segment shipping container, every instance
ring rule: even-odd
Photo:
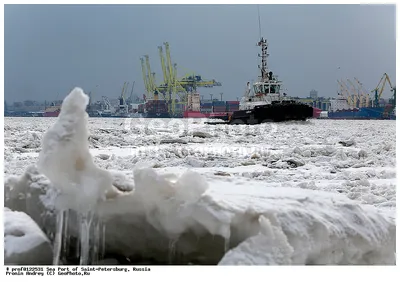
[[[225,106],[226,104],[226,102],[224,101],[213,101],[213,106]]]
[[[240,101],[226,101],[226,104],[229,105],[239,105],[240,103]]]

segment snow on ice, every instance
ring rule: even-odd
[[[88,119],[85,110],[88,98],[81,89],[76,88],[65,98],[59,119],[45,118],[5,118],[5,205],[11,209],[27,213],[46,234],[53,245],[57,259],[54,263],[98,263],[99,258],[116,259],[121,263],[172,264],[218,264],[222,265],[265,264],[395,264],[395,123],[391,121],[342,121],[318,120],[247,126],[205,125],[202,120],[172,119]],[[6,241],[7,248],[12,249],[13,241]],[[5,216],[11,218],[11,210]]]
[[[49,240],[43,232],[31,218],[25,213],[16,211],[12,211],[8,208],[4,208],[4,254],[5,264],[24,265],[51,264],[52,260],[52,248]]]

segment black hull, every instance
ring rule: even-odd
[[[170,114],[168,112],[166,113],[156,113],[149,112],[142,114],[143,118],[171,118]]]
[[[280,102],[277,102],[267,105],[256,106],[253,110],[242,110],[233,112],[229,124],[258,124],[268,122],[300,121],[304,121],[309,118],[313,118],[313,109],[311,106],[293,101],[284,101]]]

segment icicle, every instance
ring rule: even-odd
[[[75,251],[75,257],[78,258],[80,257],[80,236],[81,238],[80,231],[81,233],[80,228],[78,228],[77,233],[77,235],[75,243],[76,244]]]
[[[103,258],[105,255],[105,239],[106,231],[106,227],[105,223],[102,223],[101,230],[101,245],[100,258]]]
[[[65,211],[61,210],[57,212],[56,225],[56,230],[54,242],[53,251],[53,265],[59,265],[61,252],[62,245],[63,225],[64,216],[64,212]]]
[[[229,249],[230,239],[229,238],[225,238],[224,245],[224,253],[226,253]]]
[[[176,244],[178,241],[179,237],[175,239],[170,239],[169,242],[169,247],[168,258],[169,264],[172,264],[173,262],[174,257],[175,259],[176,248]]]
[[[65,210],[64,213],[63,227],[62,240],[62,257],[66,259],[67,255],[69,244],[69,229],[68,231],[69,225],[69,210]]]
[[[94,217],[92,224],[93,236],[93,243],[91,257],[91,262],[94,263],[98,261],[99,259],[100,239],[101,235],[100,232],[100,228],[101,222],[97,216],[95,219]]]
[[[88,265],[89,261],[89,257],[90,247],[89,245],[90,241],[89,242],[90,234],[90,229],[91,223],[93,216],[91,212],[87,212],[86,214],[78,216],[80,217],[80,230],[81,228],[80,237],[80,243],[81,247],[80,254],[80,265]]]

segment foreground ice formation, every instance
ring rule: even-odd
[[[41,172],[47,176],[60,193],[57,204],[59,209],[72,209],[86,212],[94,209],[98,201],[104,199],[106,190],[111,189],[111,178],[108,172],[95,166],[88,148],[87,114],[85,109],[89,101],[88,96],[79,88],[75,88],[63,101],[62,108],[57,121],[44,135],[42,143],[42,150],[39,156],[38,167]]]
[[[247,187],[232,185],[222,186],[220,182],[204,183],[199,175],[189,171],[181,175],[161,174],[150,168],[139,168],[135,172],[134,186],[132,191],[119,192],[115,198],[106,200],[99,205],[97,211],[105,226],[105,256],[115,256],[128,258],[132,263],[159,264],[304,264],[395,264],[395,220],[392,214],[381,211],[371,206],[361,205],[343,195],[297,188],[270,188],[259,182],[249,181]],[[52,212],[55,190],[49,182],[40,197],[44,210],[41,214],[46,218],[47,226],[55,226],[55,216]],[[37,182],[25,182],[26,191],[35,191],[43,179],[39,177],[30,177]],[[69,236],[72,241],[79,237],[79,230],[70,225]],[[23,186],[21,180],[9,189]],[[14,202],[8,197],[5,205],[10,205]],[[199,182],[190,182],[195,178],[199,178]],[[128,184],[133,180],[125,179]]]
[[[49,265],[52,261],[52,248],[49,240],[43,232],[31,218],[25,213],[16,211],[12,211],[8,208],[4,208],[4,260],[5,264],[18,265],[36,265],[40,264]]]
[[[125,176],[118,172],[101,169],[96,166],[89,151],[86,107],[87,97],[81,89],[74,89],[64,101],[62,111],[54,126],[44,136],[38,167],[30,166],[21,178],[9,178],[5,184],[5,205],[11,209],[23,211],[30,215],[52,240],[56,258],[55,263],[72,264],[96,264],[102,259],[128,264],[197,264],[222,265],[345,264],[395,264],[395,219],[392,211],[361,204],[341,194],[314,190],[315,184],[305,184],[306,190],[302,187],[272,186],[265,182],[247,178],[238,182],[229,174],[220,174],[208,179],[194,171],[157,170],[152,163],[137,163],[132,173]],[[296,164],[295,168],[307,166],[298,156],[282,160],[279,169],[287,169]],[[346,158],[345,152],[341,151],[341,159]],[[271,172],[268,177],[275,177]],[[307,152],[306,157],[313,153]]]

